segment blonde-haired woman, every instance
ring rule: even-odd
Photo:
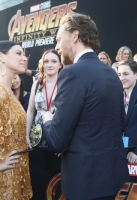
[[[27,112],[27,141],[29,146],[31,146],[29,139],[29,135],[31,127],[34,118],[35,125],[44,123],[43,122],[43,117],[44,113],[48,111],[52,112],[55,110],[54,99],[56,95],[57,89],[57,82],[58,72],[61,67],[61,62],[60,57],[57,52],[53,49],[52,49],[43,53],[42,58],[40,61],[39,66],[39,70],[38,81],[34,82],[32,87],[31,92],[28,109]],[[46,189],[49,182],[54,175],[60,172],[60,157],[56,156],[54,152],[43,150],[41,150],[37,149],[30,153],[30,170],[33,192],[33,198],[36,199],[45,199],[45,189]],[[38,89],[36,89],[38,82],[39,84]],[[38,112],[35,112],[35,108],[36,110]]]
[[[136,61],[137,63],[137,54],[135,54],[133,58],[135,62]]]
[[[130,48],[126,46],[122,46],[122,48],[121,46],[117,53],[116,57],[116,61],[118,62],[113,63],[112,68],[114,68],[117,73],[117,68],[119,64],[120,61],[129,60],[129,59],[133,59],[132,54],[132,52]]]
[[[111,60],[108,54],[104,51],[103,51],[99,53],[98,56],[99,60],[103,62],[105,64],[109,66],[111,66]]]

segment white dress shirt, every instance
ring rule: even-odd
[[[83,51],[78,54],[75,58],[73,63],[76,63],[81,56],[86,53],[91,52],[95,52],[91,49],[87,49]]]

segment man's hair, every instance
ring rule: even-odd
[[[130,68],[133,72],[134,74],[137,73],[137,62],[133,60],[125,60],[127,61],[123,61],[119,62],[119,63],[118,67],[122,65],[126,65],[130,67]]]
[[[98,57],[103,54],[104,55],[105,55],[108,60],[108,61],[107,65],[110,66],[111,66],[112,63],[110,58],[108,54],[104,51],[103,51],[99,53],[98,56]]]
[[[117,53],[116,57],[116,61],[119,61],[117,62],[121,61],[121,58],[124,51],[127,50],[129,51],[129,59],[132,59],[132,53],[131,49],[126,46],[123,46],[122,48],[121,46]]]
[[[80,31],[79,32],[79,38],[84,45],[91,48],[95,51],[97,51],[100,47],[100,43],[98,37],[98,30],[96,25],[94,21],[88,16],[83,14],[75,13],[67,13],[62,19],[60,25],[64,25],[65,23],[65,30],[71,33],[76,30]]]

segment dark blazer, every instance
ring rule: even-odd
[[[128,110],[126,118],[126,125],[125,136],[128,136],[129,138],[129,146],[137,146],[137,83],[136,83],[131,94],[129,104]],[[137,154],[137,148],[133,149],[130,150],[136,154]]]
[[[121,83],[115,71],[100,61],[99,60],[94,52],[82,55],[78,62],[64,68],[60,73],[58,79],[58,88],[57,95],[55,99],[55,104],[57,109],[52,121],[49,121],[44,124],[43,131],[48,144],[55,152],[62,152],[62,167],[61,171],[62,177],[62,189],[63,193],[68,199],[79,200],[89,200],[93,198],[97,198],[116,194],[117,192],[129,178],[126,157],[124,151],[121,131],[123,124],[124,115],[122,114],[124,109],[123,102],[123,91]]]

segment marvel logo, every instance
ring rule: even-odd
[[[31,6],[30,9],[30,13],[33,12],[39,11],[40,9],[40,4],[36,4],[38,5]]]
[[[45,2],[40,4],[40,9],[43,10],[51,7],[51,1],[47,1]]]
[[[33,12],[35,12],[41,10],[47,9],[51,7],[51,1],[48,1],[44,2],[40,4],[35,5],[30,7],[30,13]]]

